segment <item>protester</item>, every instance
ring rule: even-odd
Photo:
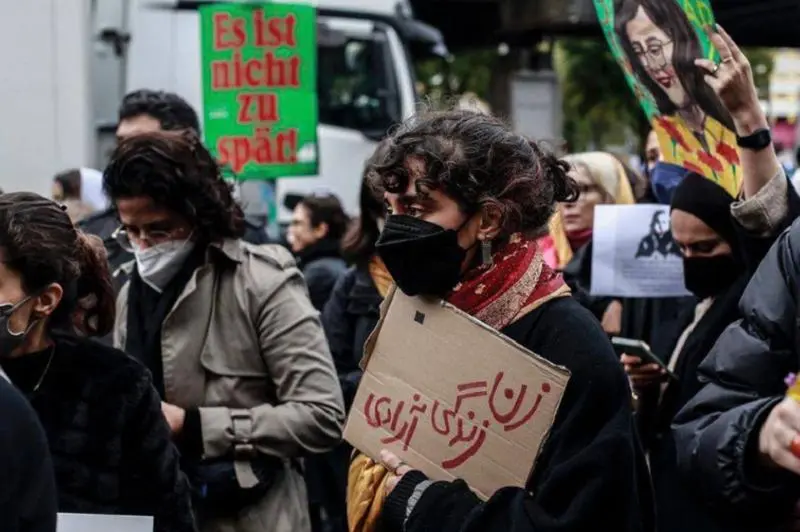
[[[303,198],[294,208],[292,221],[287,234],[287,239],[292,251],[297,258],[298,265],[305,277],[313,306],[321,311],[327,301],[339,275],[347,268],[340,252],[340,242],[347,228],[348,220],[339,200],[335,195],[326,195],[310,195]]]
[[[359,207],[360,215],[348,231],[342,243],[342,253],[346,260],[354,265],[340,276],[324,309],[322,321],[335,363],[347,411],[351,406],[362,375],[359,365],[366,340],[378,321],[380,304],[392,284],[392,280],[382,261],[375,253],[375,244],[379,235],[384,213],[383,203],[377,198],[365,179],[361,187]],[[345,441],[325,455],[309,458],[309,470],[317,468],[317,489],[322,499],[321,504],[328,518],[328,532],[347,531],[346,500],[347,470],[352,449]]]
[[[143,89],[128,93],[123,99],[118,112],[117,138],[118,142],[135,135],[160,131],[192,131],[199,135],[200,125],[196,112],[183,98],[173,93]],[[113,206],[83,220],[80,226],[83,231],[99,236],[104,242],[112,272],[127,262],[133,260],[133,256],[127,251],[119,247],[118,243],[112,235],[119,226],[119,221],[117,213]],[[246,219],[245,240],[255,244],[265,244],[268,240],[264,227],[252,220]]]
[[[3,473],[0,485],[0,530],[7,532],[56,532],[57,497],[52,462],[45,434],[34,411],[22,395],[4,378],[0,377],[0,469]]]
[[[681,298],[648,299],[644,298],[618,298],[591,296],[594,214],[595,206],[605,204],[630,205],[636,203],[623,167],[616,158],[602,151],[568,156],[564,160],[571,165],[570,175],[578,185],[579,195],[575,201],[559,204],[557,213],[550,222],[548,235],[542,238],[543,251],[548,264],[556,264],[562,271],[577,300],[597,317],[608,334],[643,340],[653,345],[660,353],[662,342],[660,336],[666,331],[672,331],[674,322],[686,302]]]
[[[639,396],[639,415],[649,450],[651,471],[655,488],[660,530],[704,531],[729,530],[730,524],[723,525],[719,516],[710,515],[691,488],[683,483],[677,471],[674,441],[669,428],[675,415],[702,388],[696,370],[726,327],[740,318],[738,302],[754,270],[781,229],[800,212],[800,198],[789,190],[784,173],[780,172],[753,198],[737,203],[729,193],[706,177],[690,172],[675,190],[672,204],[671,221],[672,233],[684,256],[685,285],[697,298],[697,304],[681,317],[680,336],[675,339],[672,355],[665,361],[678,380],[670,379],[656,364],[644,364],[636,357],[624,355],[622,361]],[[746,176],[754,169],[743,167]],[[746,230],[739,218],[749,223]]]
[[[726,530],[787,530],[800,524],[794,508],[799,498],[794,475],[800,474],[800,459],[792,451],[800,425],[800,405],[784,396],[786,374],[798,369],[796,284],[800,271],[796,249],[800,242],[800,226],[796,223],[781,235],[753,276],[739,303],[740,320],[728,326],[699,368],[701,388],[675,418],[673,432],[678,466],[695,493],[717,506],[718,514],[727,517]],[[711,36],[722,60],[718,65],[706,60],[696,61],[729,110],[742,146],[739,154],[744,171],[743,196],[755,200],[762,189],[782,187],[790,192],[769,138],[769,124],[759,104],[748,61],[726,33],[720,29]],[[772,222],[769,232],[778,231],[786,208],[783,202],[768,202],[756,201],[762,219]]]
[[[680,184],[688,172],[684,167],[662,161],[658,161],[651,171],[651,193],[653,197],[653,203],[665,205],[670,205],[676,189]]]
[[[107,202],[102,192],[102,173],[96,170],[87,168],[79,168],[65,171],[55,176],[53,183],[53,189],[52,196],[54,200],[65,205],[68,214],[74,223],[78,223],[95,213],[107,208]]]
[[[379,507],[383,531],[452,530],[589,530],[598,527],[618,531],[653,530],[651,496],[643,454],[639,447],[630,406],[630,391],[609,341],[596,320],[571,297],[561,277],[545,265],[534,235],[547,225],[557,202],[573,201],[578,188],[567,176],[567,166],[492,117],[467,111],[451,111],[415,117],[392,134],[385,154],[371,164],[371,179],[383,190],[390,212],[376,248],[400,290],[409,295],[438,296],[553,363],[567,367],[572,375],[548,438],[536,460],[536,471],[524,488],[502,488],[484,504],[464,482],[431,482],[420,471],[413,471],[390,453],[382,453],[383,465],[375,465],[359,454],[351,465],[348,503],[355,511],[348,516],[353,530],[370,529],[370,515]],[[385,465],[392,475],[376,488],[373,480]],[[520,458],[522,463],[532,463],[534,456]]]
[[[154,516],[156,532],[195,531],[188,483],[179,469],[179,454],[172,444],[149,373],[143,366],[119,351],[102,345],[86,337],[105,335],[114,323],[114,294],[101,246],[76,230],[66,213],[56,203],[29,192],[0,195],[0,299],[3,303],[0,332],[0,364],[12,382],[28,397],[45,430],[53,458],[60,511],[74,513],[132,514]],[[92,301],[79,309],[79,302]]]
[[[341,257],[340,242],[349,222],[338,198],[331,194],[311,194],[300,199],[294,207],[292,221],[287,233],[287,241],[298,262],[298,266],[305,277],[312,303],[317,310],[322,311],[338,278],[346,269],[346,264]],[[346,474],[337,479],[333,474],[330,453],[323,455],[312,455],[305,460],[305,476],[307,484],[312,532],[322,531],[333,532],[340,529],[340,523],[346,523],[344,511],[344,486]],[[341,468],[346,471],[346,460]]]
[[[309,529],[306,495],[298,460],[303,454],[325,452],[339,442],[344,416],[341,393],[323,331],[301,275],[288,251],[279,246],[256,246],[243,242],[244,218],[214,158],[192,132],[158,132],[133,136],[119,144],[105,173],[104,187],[123,223],[116,235],[122,247],[132,251],[136,261],[123,267],[131,277],[119,295],[114,342],[149,367],[162,400],[162,409],[183,455],[184,465],[197,491],[197,519],[203,531],[301,532]]]

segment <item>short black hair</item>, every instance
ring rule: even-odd
[[[216,160],[192,131],[161,131],[136,135],[123,140],[114,151],[103,177],[103,190],[115,206],[121,198],[148,197],[155,203],[180,215],[191,223],[199,237],[207,242],[212,242],[227,238],[240,238],[244,235],[245,223],[243,211],[233,197],[231,185],[223,179],[221,170]]]
[[[328,226],[328,232],[325,238],[332,240],[340,240],[344,235],[348,225],[349,219],[344,210],[338,197],[332,194],[313,194],[304,197],[299,204],[304,206],[309,211],[310,222],[312,227],[319,227],[323,222]]]
[[[175,93],[145,89],[129,92],[122,100],[118,113],[118,122],[144,115],[158,120],[163,130],[190,130],[200,135],[200,126],[198,116],[194,109],[181,97]]]

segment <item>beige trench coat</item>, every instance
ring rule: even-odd
[[[243,511],[237,518],[221,520],[204,517],[202,508],[196,508],[199,529],[203,532],[302,532],[310,530],[304,479],[288,459],[331,449],[340,439],[345,413],[338,379],[317,313],[310,303],[305,283],[290,254],[278,246],[255,246],[233,239],[210,247],[207,263],[195,272],[162,325],[161,341],[166,401],[184,408],[200,407],[204,457],[210,459],[234,453],[242,459],[236,462],[237,477],[242,485],[253,479],[246,453],[254,451],[285,458],[285,472],[261,502]],[[119,292],[114,340],[117,347],[126,345],[128,285]]]

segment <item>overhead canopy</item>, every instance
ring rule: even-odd
[[[505,42],[531,43],[540,35],[566,35],[601,36],[592,0],[411,0],[416,17],[441,30],[451,50],[485,46]],[[742,46],[776,47],[800,47],[800,0],[711,0],[718,21]]]

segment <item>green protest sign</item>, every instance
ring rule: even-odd
[[[202,58],[204,133],[206,143],[215,155],[233,174],[236,179],[274,179],[280,177],[318,174],[317,103],[316,10],[312,5],[292,4],[224,4],[204,5],[200,10]]]
[[[718,63],[720,58],[707,33],[716,24],[709,0],[594,0],[598,18],[612,53],[658,136],[662,154],[666,161],[703,175],[719,184],[735,196],[738,192],[741,181],[740,163],[732,119],[704,78],[707,73],[693,63],[699,58],[706,58]]]

